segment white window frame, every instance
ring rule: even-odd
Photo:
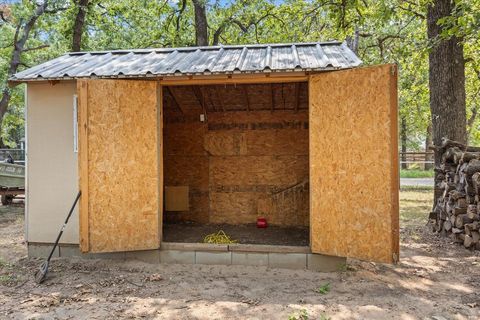
[[[75,95],[73,95],[73,151],[76,153],[78,153],[78,97],[75,93]]]

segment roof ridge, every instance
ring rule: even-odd
[[[129,52],[140,53],[162,52],[185,51],[208,50],[219,50],[220,48],[227,49],[237,49],[246,47],[248,49],[274,47],[308,46],[315,45],[337,45],[342,44],[342,41],[332,40],[330,41],[309,42],[287,43],[277,43],[255,44],[222,45],[210,46],[202,46],[180,47],[149,48],[118,49],[108,50],[78,51],[80,52],[68,52],[63,55],[74,55],[95,54],[118,53],[131,53]]]

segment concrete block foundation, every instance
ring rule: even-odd
[[[79,257],[87,259],[139,260],[147,263],[188,264],[227,265],[264,266],[271,268],[304,269],[320,272],[332,272],[342,270],[346,264],[346,258],[311,253],[307,247],[298,247],[297,251],[294,247],[270,246],[258,245],[259,250],[255,252],[255,245],[214,245],[190,243],[162,243],[161,248],[157,250],[150,250],[108,253],[91,253],[85,254],[81,253],[77,245],[60,244],[53,257]],[[28,243],[28,256],[46,258],[51,250],[53,244]]]

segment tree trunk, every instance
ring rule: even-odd
[[[77,4],[78,10],[75,20],[73,28],[72,45],[72,52],[77,52],[81,50],[83,30],[84,30],[85,21],[89,0],[78,0]]]
[[[48,5],[48,1],[46,0],[42,3],[37,5],[34,13],[28,19],[23,27],[21,19],[18,23],[13,42],[13,50],[11,56],[8,70],[6,80],[16,73],[21,62],[21,55],[25,48],[25,44],[29,37],[29,35],[39,17],[44,13]],[[11,91],[7,83],[5,83],[2,93],[2,97],[0,100],[0,134],[2,129],[3,117],[7,111],[11,96]],[[1,144],[3,145],[3,140]]]
[[[429,147],[430,146],[432,145],[432,126],[430,123],[427,127],[425,143],[425,152],[430,152]],[[426,170],[430,170],[433,168],[433,164],[428,162],[433,160],[433,159],[430,154],[426,154],[425,159],[425,164],[424,169]]]
[[[442,137],[458,141],[462,143],[466,143],[466,115],[465,92],[465,76],[463,48],[460,39],[453,37],[446,39],[438,39],[443,27],[437,24],[439,19],[450,16],[454,5],[452,0],[435,0],[428,6],[427,15],[427,27],[428,37],[430,41],[438,40],[430,52],[429,57],[429,72],[430,106],[431,111],[433,140],[434,144],[440,146]],[[441,161],[441,150],[436,150],[434,159],[436,167],[440,167]],[[435,173],[435,184],[439,183],[439,173]],[[435,191],[434,206],[437,201],[438,193]]]
[[[401,119],[401,150],[402,154],[401,159],[401,168],[403,169],[407,169],[408,167],[406,162],[407,160],[407,154],[406,156],[407,148],[407,127],[406,120],[403,116]]]
[[[194,4],[195,18],[196,46],[208,46],[208,37],[207,20],[206,13],[205,0],[192,0],[193,4]]]
[[[346,42],[348,47],[356,54],[358,54],[359,42],[360,37],[360,33],[358,27],[356,27],[353,35],[350,35],[346,37]]]

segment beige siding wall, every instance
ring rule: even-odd
[[[73,97],[76,91],[76,86],[74,82],[63,82],[53,85],[44,82],[28,84],[27,89],[27,203],[26,217],[27,239],[30,242],[54,242],[60,228],[70,208],[78,190],[78,181],[77,154],[73,150]],[[76,209],[61,239],[61,243],[78,243],[79,239],[78,232],[78,212]]]

